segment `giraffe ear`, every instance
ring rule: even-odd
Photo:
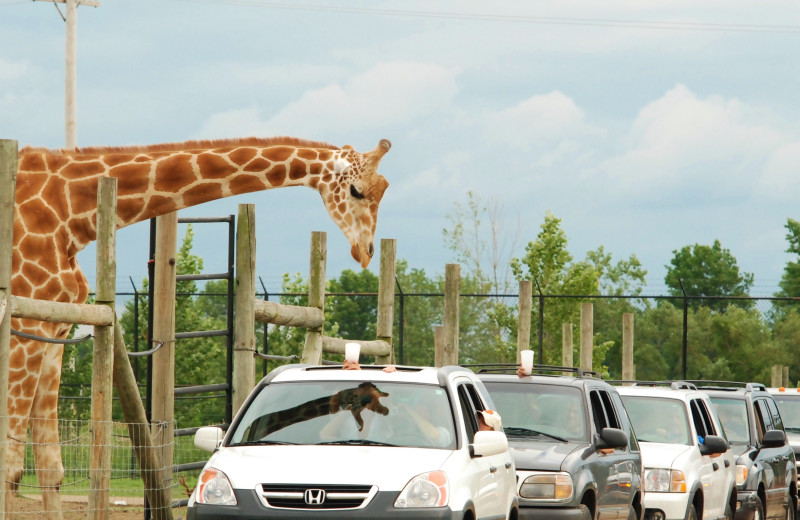
[[[353,150],[353,147],[350,145],[345,145],[341,148],[344,150]]]

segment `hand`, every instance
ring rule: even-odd
[[[345,360],[342,365],[342,369],[345,370],[361,370],[361,368],[358,362]]]
[[[392,373],[397,371],[397,368],[393,365],[388,365],[390,366],[386,366],[383,368],[383,372],[388,373]]]
[[[520,365],[517,370],[517,373],[518,377],[526,377],[530,375],[530,374],[525,373],[525,372],[522,366]]]

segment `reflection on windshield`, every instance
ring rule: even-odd
[[[232,435],[230,445],[245,444],[351,444],[446,448],[455,449],[454,425],[446,391],[439,386],[405,383],[339,382],[308,382],[274,383],[263,388],[250,405]]]
[[[686,409],[683,402],[676,399],[622,395],[623,402],[633,425],[639,442],[653,442],[675,444],[691,445],[690,438],[690,433]]]
[[[792,398],[779,394],[777,394],[772,396],[777,404],[785,429],[797,432],[800,428],[800,398],[796,397]]]
[[[540,437],[544,440],[555,440],[559,441],[572,440],[586,441],[588,438],[586,416],[582,394],[578,389],[554,385],[533,385],[525,383],[487,382],[485,384],[491,395],[497,409],[503,419],[503,424],[506,434],[511,437]]]
[[[745,400],[714,397],[712,401],[716,410],[726,436],[729,442],[735,444],[749,444],[750,435],[749,434],[747,410]]]

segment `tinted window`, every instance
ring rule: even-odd
[[[502,418],[504,429],[518,428],[537,431],[568,439],[586,441],[588,437],[585,405],[582,392],[576,388],[544,384],[484,382]]]
[[[452,449],[455,445],[454,423],[446,391],[439,386],[405,383],[340,382],[325,382],[279,383],[268,385],[261,390],[236,426],[229,444],[263,443],[267,442],[301,444],[363,440],[418,447],[447,447]]]
[[[776,405],[772,400],[766,399],[765,402],[767,403],[772,419],[774,429],[782,430],[784,429],[782,420],[780,414]]]
[[[629,416],[637,433],[638,440],[642,442],[657,442],[675,444],[691,445],[689,424],[685,406],[683,402],[675,399],[624,395],[622,397]]]
[[[716,410],[724,431],[726,437],[731,444],[749,444],[750,440],[749,423],[748,419],[746,402],[741,399],[732,399],[717,397],[712,397],[711,400]]]
[[[757,400],[753,402],[759,441],[762,439],[763,435],[771,426],[771,418],[762,400]]]

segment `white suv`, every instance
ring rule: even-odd
[[[487,391],[472,371],[459,367],[427,368],[398,366],[396,371],[387,373],[379,366],[362,366],[362,370],[342,370],[340,366],[290,365],[272,371],[255,387],[225,435],[216,427],[200,428],[195,437],[196,446],[214,452],[201,474],[189,502],[188,519],[279,518],[405,518],[442,519],[517,518],[515,468],[503,431],[480,431],[476,415],[479,410],[495,408]]]
[[[700,519],[733,519],[733,513],[736,509],[736,465],[715,410],[708,396],[688,383],[667,383],[666,387],[643,382],[633,386],[619,386],[618,390],[633,424],[641,448],[645,486],[645,520]]]

